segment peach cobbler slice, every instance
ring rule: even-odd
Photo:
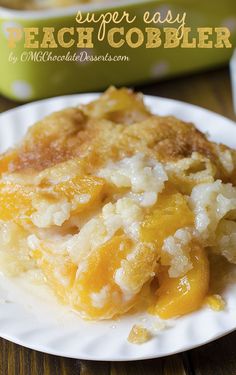
[[[9,277],[38,269],[44,275],[45,281],[63,303],[68,305],[86,319],[108,319],[125,313],[132,309],[142,309],[166,319],[192,312],[200,308],[209,294],[210,266],[210,255],[223,256],[231,263],[236,263],[236,205],[235,170],[236,152],[224,146],[212,143],[191,124],[187,124],[173,117],[162,117],[151,114],[144,104],[141,95],[133,93],[129,90],[111,88],[95,101],[75,108],[70,108],[51,115],[30,128],[21,144],[0,157],[0,267]]]

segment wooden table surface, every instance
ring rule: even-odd
[[[183,353],[162,359],[133,362],[114,363],[92,362],[67,359],[40,353],[19,346],[2,339],[0,339],[0,375],[118,375],[147,375],[151,374],[160,375],[236,375],[236,332],[229,335],[205,346]],[[212,72],[206,72],[155,84],[138,88],[146,94],[151,94],[181,100],[201,106],[221,114],[231,119],[236,120],[233,110],[231,90],[228,71],[225,67]],[[17,103],[12,102],[0,97],[0,112],[17,106]]]

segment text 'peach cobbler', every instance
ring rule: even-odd
[[[40,269],[47,283],[62,303],[68,305],[86,319],[109,319],[125,313],[132,309],[144,309],[165,319],[186,314],[199,308],[209,297],[210,259],[212,255],[225,257],[230,263],[236,263],[236,152],[225,146],[212,143],[191,124],[185,123],[173,117],[162,117],[154,115],[145,107],[141,95],[133,93],[129,90],[111,88],[97,100],[88,104],[55,113],[31,127],[20,146],[5,153],[0,160],[0,265],[7,275],[15,276],[33,269]]]

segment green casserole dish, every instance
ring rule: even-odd
[[[28,101],[53,96],[82,92],[102,90],[110,85],[133,85],[156,81],[164,78],[215,66],[228,62],[232,53],[233,48],[162,48],[147,49],[144,42],[139,48],[131,48],[125,43],[121,48],[112,48],[106,41],[94,43],[93,48],[89,49],[79,48],[75,45],[69,49],[70,56],[81,56],[75,61],[37,61],[33,59],[33,54],[37,50],[25,50],[23,40],[19,41],[14,49],[10,49],[8,43],[8,27],[26,28],[30,27],[42,29],[44,27],[54,27],[56,32],[64,27],[79,27],[75,17],[79,9],[84,16],[88,12],[93,12],[98,16],[107,12],[119,11],[121,13],[126,10],[132,16],[136,15],[136,21],[132,27],[137,27],[144,31],[146,26],[143,21],[144,11],[159,12],[164,15],[169,9],[174,14],[186,12],[186,26],[195,30],[199,27],[228,27],[231,32],[230,40],[233,47],[236,43],[236,1],[232,0],[209,2],[202,0],[122,0],[97,4],[86,4],[64,8],[30,11],[16,10],[0,7],[0,93],[12,99],[19,101]],[[64,56],[68,54],[68,50],[58,45],[59,48],[47,50],[38,48],[37,52],[51,52],[51,55]],[[95,59],[99,60],[99,56],[106,56],[111,59],[121,59],[121,61],[91,61]],[[123,27],[128,30],[131,26],[124,23],[118,26],[111,23],[108,27]],[[94,26],[96,34],[100,25],[84,25],[89,27]],[[171,27],[171,25],[157,24],[158,28]],[[14,56],[18,56],[18,61],[14,63]],[[25,60],[21,61],[21,55],[25,56]]]

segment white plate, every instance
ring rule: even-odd
[[[152,319],[143,315],[129,316],[115,321],[101,322],[85,322],[59,304],[49,291],[41,292],[41,287],[32,286],[32,282],[8,280],[0,276],[0,336],[21,345],[44,352],[73,358],[93,360],[125,361],[161,357],[189,349],[206,343],[224,335],[236,329],[236,285],[230,285],[224,293],[224,297],[227,302],[227,308],[220,312],[215,312],[206,307],[199,311],[171,322],[170,327],[155,335],[152,340],[140,346],[127,343],[127,337],[133,324],[140,322],[148,326],[152,326]],[[86,102],[96,98],[95,94],[69,96],[56,98],[30,104],[9,111],[0,115],[0,151],[4,151],[22,138],[29,126],[46,115],[56,110]],[[167,115],[171,114],[184,120],[194,122],[200,130],[209,133],[211,139],[236,148],[236,128],[235,123],[221,116],[195,106],[171,100],[161,98],[146,96],[145,99],[152,111],[161,115]]]

